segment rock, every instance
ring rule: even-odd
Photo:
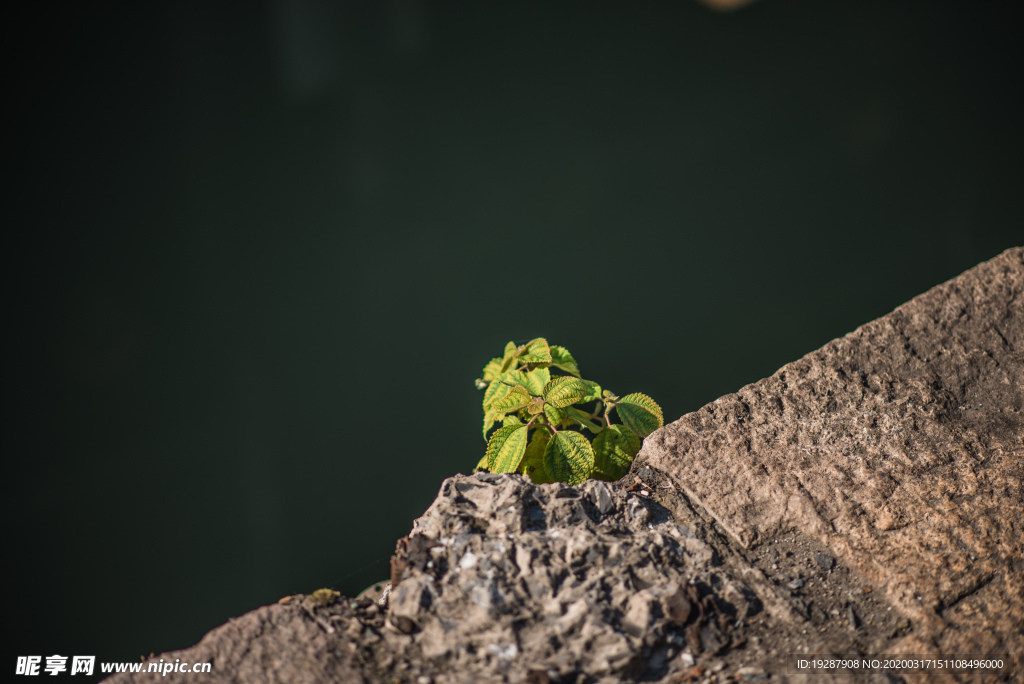
[[[822,553],[815,554],[815,561],[820,568],[825,571],[831,570],[834,564],[834,558],[830,555]]]
[[[608,485],[602,483],[595,485],[591,493],[591,499],[601,514],[605,514],[609,513],[613,505],[613,500]]]
[[[676,590],[667,595],[663,600],[663,611],[670,621],[680,625],[686,625],[693,610],[693,604],[688,600],[682,587],[677,587]]]
[[[861,623],[852,605],[847,605],[847,619],[851,629],[856,629],[860,627]]]
[[[815,558],[824,570],[833,553],[915,623],[915,642],[927,653],[1007,653],[1019,672],[1024,650],[1024,416],[1024,249],[1015,248],[928,292],[757,382],[687,415],[647,437],[631,472],[647,467],[661,473],[697,507],[707,512],[741,546],[751,551],[788,533],[824,544],[829,550]],[[919,653],[907,644],[893,644],[894,653]]]
[[[734,676],[742,681],[788,681],[787,654],[1001,654],[1008,662],[1000,678],[1019,677],[1024,643],[1022,464],[1024,460],[1024,249],[1008,251],[760,381],[680,419],[649,436],[629,473],[618,483],[536,484],[518,475],[458,475],[444,481],[434,502],[396,546],[390,581],[378,583],[352,600],[321,592],[255,610],[213,631],[191,649],[161,655],[165,662],[213,663],[207,682],[554,682],[687,681]],[[192,673],[117,674],[112,681],[193,682]],[[864,673],[863,681],[890,681],[883,673]],[[815,681],[843,681],[840,676],[815,675]]]
[[[512,664],[525,663],[558,679],[580,671],[596,676],[628,677],[646,671],[670,636],[689,624],[707,630],[716,650],[728,644],[730,635],[716,624],[720,606],[729,604],[711,585],[739,584],[743,581],[719,570],[719,579],[711,581],[713,552],[699,539],[686,537],[664,509],[638,495],[596,480],[574,488],[561,484],[535,485],[516,475],[493,478],[458,476],[445,482],[430,509],[414,523],[402,575],[392,594],[393,616],[405,585],[411,583],[416,594],[431,586],[431,611],[416,613],[424,633],[444,635],[448,648],[432,650],[452,654],[454,660],[441,666],[437,681],[477,681],[504,676],[510,681],[524,681],[527,671]],[[416,640],[399,652],[418,657]],[[691,602],[710,598],[704,610],[693,610]],[[490,501],[491,511],[480,511],[478,500]],[[516,647],[517,658],[497,656]],[[703,591],[688,583],[700,581]],[[477,482],[492,490],[483,492]]]

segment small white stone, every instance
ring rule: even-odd
[[[518,647],[513,643],[507,643],[505,644],[491,644],[487,647],[491,653],[498,658],[504,660],[510,660],[514,658],[518,655]]]

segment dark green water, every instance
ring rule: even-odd
[[[585,374],[617,392],[646,391],[675,418],[761,377],[1024,239],[1019,24],[986,3],[800,2],[765,0],[733,15],[715,14],[690,1],[497,5],[397,2],[343,5],[278,1],[243,10],[213,3],[175,6],[110,3],[49,14],[38,8],[7,25],[13,104],[5,111],[2,159],[8,288],[5,455],[6,579],[16,654],[92,654],[109,661],[188,646],[226,619],[290,594],[330,585],[350,595],[387,574],[386,558],[447,475],[470,470],[481,454],[479,393],[471,381],[507,341],[543,336],[572,350]]]

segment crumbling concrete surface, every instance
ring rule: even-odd
[[[209,633],[197,646],[151,660],[212,663],[210,674],[116,675],[113,681],[362,682],[605,682],[636,681],[1021,681],[1024,649],[1024,310],[1024,250],[1014,248],[776,372],[649,435],[630,473],[620,483],[535,484],[518,475],[460,475],[444,481],[434,502],[397,546],[390,579],[352,599],[319,592],[255,610]],[[851,655],[997,656],[1003,667],[967,671],[861,669],[845,674],[808,674],[795,670],[795,657]]]

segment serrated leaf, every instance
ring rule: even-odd
[[[511,391],[511,387],[499,381],[501,377],[501,375],[486,388],[483,398],[482,404],[485,410],[490,403],[505,396]]]
[[[587,380],[580,380],[588,386],[588,393],[581,399],[579,403],[585,403],[596,400],[602,397],[602,388],[595,382]]]
[[[512,414],[513,415],[508,415],[503,419],[502,423],[504,427],[524,424],[520,418],[516,415]]]
[[[573,485],[580,484],[591,476],[594,466],[594,453],[589,441],[580,433],[569,430],[559,431],[548,443],[544,455],[544,468],[548,475],[556,481],[561,481]]]
[[[527,389],[531,395],[540,396],[546,383],[550,380],[550,373],[545,369],[538,369],[528,373],[518,370],[508,371],[497,376],[488,387],[488,392],[485,392],[484,399],[485,403],[492,401],[503,393],[508,393],[501,386],[508,388],[518,385]]]
[[[585,412],[579,410],[571,406],[566,408],[567,413],[569,417],[579,422],[594,434],[600,433],[603,428],[592,421],[592,416]]]
[[[517,386],[510,389],[507,395],[493,401],[486,406],[486,411],[497,414],[503,414],[520,409],[528,405],[531,401],[531,397],[525,388],[521,386]]]
[[[485,412],[483,423],[483,427],[482,434],[485,441],[487,440],[487,434],[493,426],[496,420],[496,415],[490,412]]]
[[[496,382],[504,384],[507,386],[513,386],[518,385],[528,389],[529,392],[527,373],[517,370],[513,370],[502,374],[496,379]]]
[[[518,352],[518,347],[511,341],[507,343],[505,348],[500,369],[499,368],[500,374],[512,369]]]
[[[523,458],[527,444],[527,436],[528,428],[524,425],[516,425],[499,428],[492,436],[486,449],[487,469],[493,473],[508,473],[515,472]]]
[[[548,343],[545,338],[537,338],[524,345],[524,349],[519,355],[519,360],[524,363],[550,363],[552,359]]]
[[[488,387],[484,394],[483,403],[484,410],[487,411],[492,403],[509,395],[515,385],[521,386],[525,387],[528,381],[526,374],[519,371],[509,371],[498,376]]]
[[[557,426],[566,418],[566,409],[555,407],[548,403],[544,403],[543,408],[544,413],[551,425],[558,427]]]
[[[474,471],[482,470],[486,470],[488,461],[487,462],[487,457],[486,453],[480,460],[474,468]]]
[[[546,401],[554,407],[561,408],[580,402],[589,391],[589,387],[581,380],[571,377],[562,377],[554,378],[544,387],[544,396]]]
[[[640,449],[642,441],[638,435],[625,425],[614,424],[603,430],[595,437],[592,445],[595,455],[595,472],[600,472],[606,479],[616,480],[622,477],[628,470],[632,461]]]
[[[490,360],[485,366],[482,371],[481,380],[486,383],[492,382],[501,372],[502,358],[497,357]]]
[[[552,364],[564,371],[579,378],[580,374],[576,361],[566,348],[556,345],[550,345],[549,347]]]
[[[634,393],[621,398],[615,406],[621,421],[643,439],[663,425],[663,413],[661,407],[650,397],[641,393]]]
[[[526,373],[521,373],[524,377],[524,382],[522,383],[533,396],[539,396],[543,395],[544,388],[551,378],[550,371],[546,368],[538,368]]]
[[[547,473],[544,467],[544,455],[549,439],[549,433],[545,428],[535,429],[519,468],[519,472],[528,475],[535,484],[555,482]]]

